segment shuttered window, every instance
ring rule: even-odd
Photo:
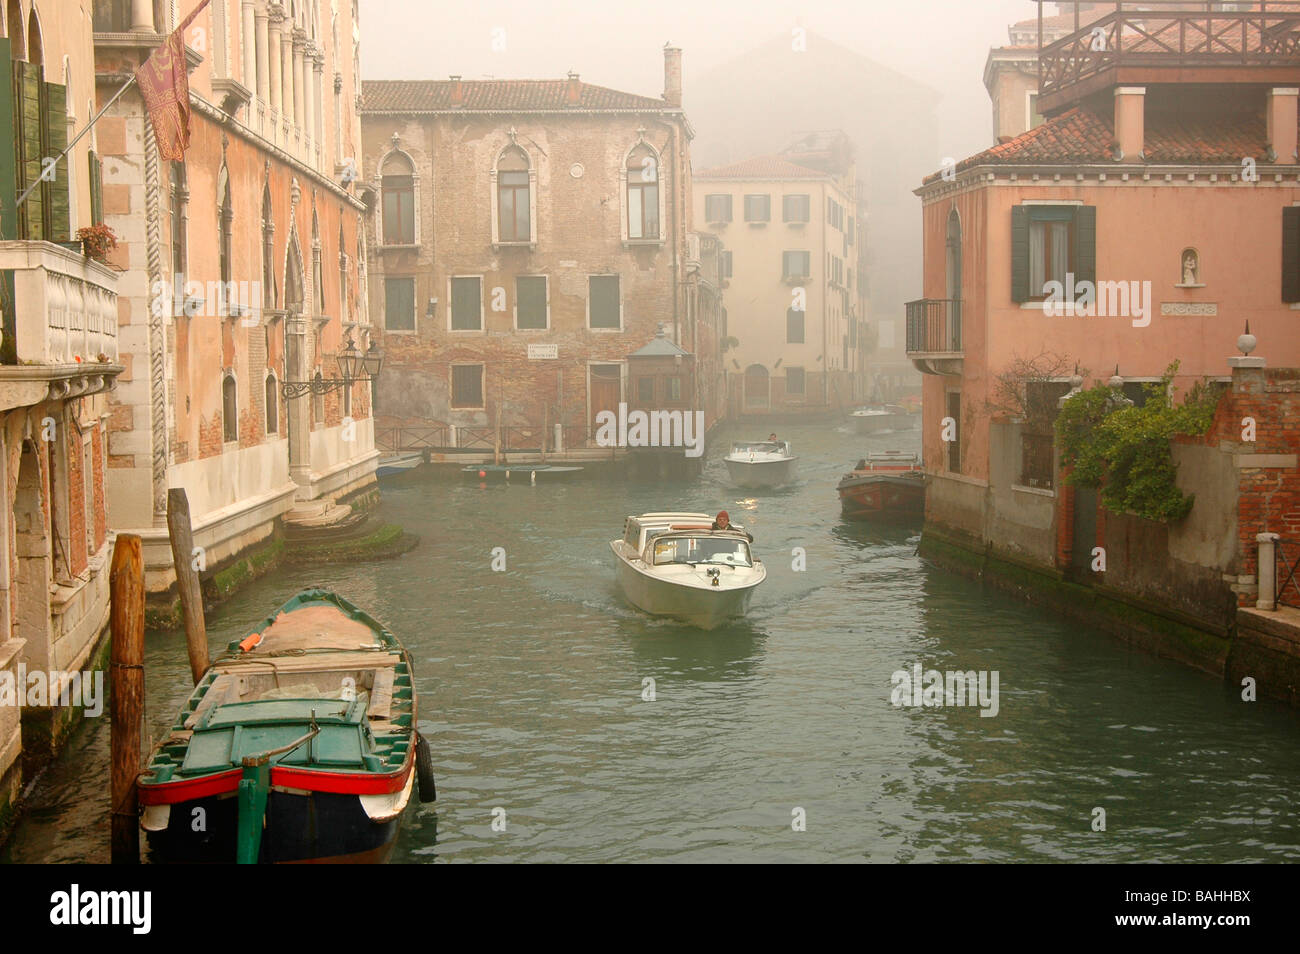
[[[1053,281],[1066,282],[1068,274],[1073,274],[1076,287],[1084,281],[1096,282],[1096,208],[1091,206],[1017,206],[1012,208],[1011,243],[1011,299],[1017,302],[1042,300],[1046,296],[1045,283]]]
[[[70,220],[69,171],[70,157],[66,157],[55,164],[54,179],[41,184],[47,195],[45,224],[47,237],[52,241],[68,241],[71,237]],[[45,155],[52,158],[60,156],[67,147],[67,115],[66,88],[62,85],[46,83],[44,87],[45,95]]]
[[[589,324],[590,328],[615,329],[621,328],[619,275],[615,275],[589,276]]]
[[[41,174],[43,153],[42,142],[44,136],[41,102],[43,94],[39,66],[22,61],[14,61],[13,68],[16,170],[17,175],[16,188],[19,195],[33,183],[38,182]],[[18,211],[19,238],[37,240],[46,238],[44,232],[46,189],[38,187],[32,191]]]
[[[481,292],[481,279],[477,277],[459,277],[451,279],[451,330],[482,330]]]
[[[1287,302],[1300,302],[1300,207],[1284,207],[1283,211],[1282,260],[1282,301]]]
[[[545,276],[518,276],[516,282],[517,329],[545,330],[547,326],[547,280]]]
[[[385,329],[391,331],[415,331],[414,297],[415,283],[413,278],[394,277],[384,279],[385,303]]]

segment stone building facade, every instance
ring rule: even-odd
[[[83,710],[95,715],[104,713],[104,693],[87,698],[82,676],[101,666],[107,645],[109,526],[105,505],[106,434],[110,420],[106,395],[122,370],[118,356],[118,274],[82,254],[76,230],[99,222],[97,169],[89,141],[81,140],[44,181],[42,158],[57,157],[90,117],[94,91],[91,23],[55,0],[7,0],[0,12],[0,66],[5,74],[0,95],[0,125],[14,133],[0,149],[0,438],[0,483],[7,495],[0,520],[0,839],[9,828],[27,774],[57,749]],[[21,206],[15,199],[34,186]]]
[[[207,575],[274,544],[281,522],[347,513],[347,502],[373,498],[375,462],[368,383],[288,399],[285,384],[338,378],[337,354],[350,342],[362,351],[371,345],[365,284],[364,204],[356,193],[356,167],[360,161],[358,8],[355,0],[213,0],[186,31],[192,138],[184,162],[161,162],[136,90],[119,99],[93,132],[102,165],[104,217],[122,239],[112,262],[124,270],[120,302],[125,373],[113,399],[107,485],[114,526],[142,535],[149,595],[166,595],[174,580],[165,526],[166,489],[185,487]],[[176,24],[176,11],[133,0],[100,0],[96,5],[96,68],[101,103],[112,95]]]
[[[377,209],[371,234],[371,307],[382,323],[386,364],[378,386],[376,413],[382,424],[440,426],[446,442],[463,444],[470,435],[505,430],[533,446],[562,423],[565,447],[585,446],[594,439],[594,416],[628,398],[627,355],[649,342],[662,322],[672,340],[690,348],[697,335],[687,301],[691,129],[681,106],[681,51],[666,47],[663,98],[634,95],[582,82],[576,72],[561,80],[366,82],[362,115],[366,181],[374,191]]]

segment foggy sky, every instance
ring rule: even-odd
[[[1006,44],[1008,24],[1037,16],[1032,0],[810,0],[792,3],[769,0],[535,0],[490,0],[472,5],[413,0],[361,0],[362,74],[365,79],[443,79],[455,73],[467,78],[560,78],[573,69],[587,82],[654,97],[662,92],[662,46],[669,41],[683,49],[684,108],[690,118],[692,82],[709,70],[800,25],[937,90],[943,98],[937,111],[940,156],[964,157],[992,145],[991,109],[981,76],[990,46]],[[496,28],[504,29],[505,50],[497,52],[492,47]]]

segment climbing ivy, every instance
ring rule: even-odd
[[[1177,434],[1202,435],[1209,431],[1222,390],[1220,386],[1197,381],[1179,405],[1170,400],[1170,386],[1179,364],[1175,361],[1166,371],[1161,381],[1145,385],[1146,401],[1140,408],[1117,402],[1113,389],[1100,383],[1065,400],[1055,426],[1063,466],[1072,468],[1066,479],[1073,486],[1100,488],[1102,503],[1114,513],[1131,512],[1148,519],[1167,523],[1183,519],[1190,512],[1194,499],[1178,489],[1170,439]]]

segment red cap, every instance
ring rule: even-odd
[[[721,522],[725,518],[729,523],[729,516],[726,510],[720,511],[715,519],[715,522]]]

